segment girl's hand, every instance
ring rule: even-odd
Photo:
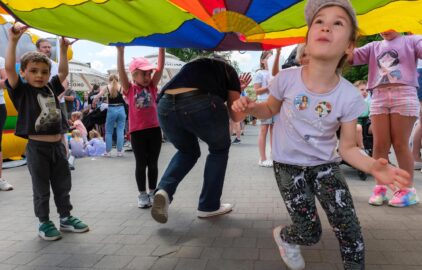
[[[241,86],[241,91],[242,91],[249,85],[252,80],[252,77],[250,73],[244,73],[240,75],[239,78]]]
[[[13,41],[18,41],[19,39],[22,35],[29,27],[19,22],[17,22],[8,30],[9,38]]]
[[[233,102],[232,106],[232,110],[235,112],[246,112],[254,108],[255,106],[255,101],[252,100],[248,97],[244,97],[246,96],[242,97],[241,97]]]
[[[370,173],[378,180],[379,184],[388,185],[394,192],[397,188],[401,189],[409,186],[411,179],[409,173],[404,170],[394,166],[390,165],[386,159],[381,158],[376,160],[372,166]]]
[[[68,48],[71,44],[71,42],[69,40],[62,36],[60,40],[60,49],[67,52]]]

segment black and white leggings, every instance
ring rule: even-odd
[[[309,167],[295,166],[274,162],[274,168],[277,184],[293,223],[292,225],[284,227],[281,233],[281,238],[288,243],[303,245],[311,245],[315,244],[319,241],[322,232],[321,225],[315,202],[316,196],[325,212],[339,242],[341,254],[345,269],[364,269],[364,243],[359,222],[354,208],[352,198],[345,180],[337,163],[333,163]]]

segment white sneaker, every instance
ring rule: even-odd
[[[117,157],[123,157],[123,151],[118,151],[117,153]]]
[[[153,204],[154,198],[155,194],[154,196],[155,190],[150,191],[152,190],[150,190],[148,194],[151,205]]]
[[[305,263],[303,258],[301,254],[300,247],[299,245],[291,244],[288,243],[282,240],[280,236],[281,230],[284,226],[279,226],[273,229],[273,236],[276,243],[279,248],[280,254],[285,264],[292,270],[300,270],[305,269]]]
[[[233,210],[233,205],[231,204],[221,204],[219,209],[214,211],[209,212],[205,211],[197,211],[197,216],[200,218],[206,218],[225,214]]]
[[[265,161],[259,160],[258,163],[258,165],[262,167],[266,167],[265,164],[266,159]]]
[[[139,196],[138,197],[138,207],[141,208],[147,208],[151,207],[151,203],[148,194],[145,192],[140,192]]]
[[[273,161],[271,160],[264,160],[266,161],[259,160],[258,165],[262,167],[266,167],[268,168],[273,166]]]
[[[0,190],[4,191],[8,191],[13,190],[13,186],[5,180],[0,178]]]
[[[101,155],[104,157],[111,157],[111,152],[106,152]]]
[[[263,162],[265,167],[269,167],[267,168],[273,167],[273,161],[271,160],[266,160]]]
[[[151,214],[154,219],[155,220],[160,223],[166,223],[168,219],[168,215],[169,199],[168,195],[166,191],[162,189],[160,189],[155,193],[154,200],[152,206]]]

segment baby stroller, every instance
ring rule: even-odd
[[[358,119],[361,120],[364,150],[367,155],[372,156],[373,152],[373,135],[369,133],[369,128],[371,123],[369,117],[362,117]],[[364,171],[357,170],[358,177],[363,181],[367,180],[367,175]],[[344,164],[350,167],[352,167],[352,166],[343,160],[342,160],[341,164]],[[337,136],[339,139],[340,135],[340,128],[337,132]]]

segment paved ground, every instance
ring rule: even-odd
[[[85,234],[64,233],[62,241],[50,242],[42,241],[36,234],[37,222],[33,214],[30,178],[26,167],[15,168],[4,171],[4,176],[16,187],[14,192],[0,192],[0,270],[13,269],[25,270],[32,269],[42,270],[59,269],[120,269],[235,270],[260,270],[285,269],[271,235],[272,228],[282,223],[288,225],[289,219],[275,183],[272,169],[257,167],[257,129],[249,126],[240,145],[234,145],[231,150],[223,197],[223,201],[235,204],[234,211],[228,215],[206,220],[195,218],[196,207],[201,181],[206,149],[202,144],[203,155],[197,165],[180,186],[170,209],[169,222],[163,225],[156,223],[150,216],[150,211],[136,208],[137,189],[134,179],[134,159],[130,151],[122,158],[88,158],[77,160],[76,169],[73,173],[73,186],[71,197],[74,207],[73,214],[82,218],[91,227],[91,231]],[[422,269],[422,207],[419,205],[403,209],[397,209],[386,206],[378,207],[369,206],[366,202],[374,183],[371,177],[365,182],[359,180],[354,170],[345,166],[344,171],[348,180],[363,229],[367,250],[367,269],[413,269]],[[323,213],[321,213],[324,229],[322,240],[315,246],[302,248],[308,269],[342,269],[338,245]],[[160,174],[175,150],[170,144],[164,144],[160,160]],[[422,173],[416,172],[416,187],[422,192]],[[54,204],[50,204],[56,225],[58,220]]]

